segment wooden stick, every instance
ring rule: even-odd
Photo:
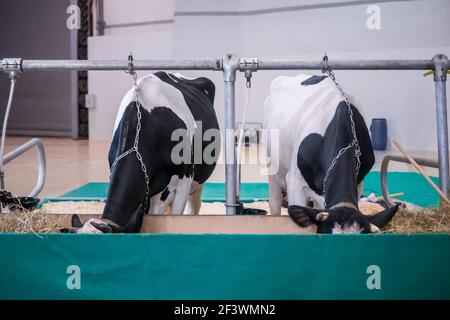
[[[400,193],[389,194],[390,199],[391,198],[395,198],[400,197],[404,195],[404,192],[398,192]],[[384,198],[383,196],[379,196],[378,198],[377,196],[377,200],[383,200]]]
[[[446,203],[450,205],[450,201],[447,197],[439,188],[429,177],[423,169],[422,167],[417,164],[417,163],[407,151],[402,147],[398,141],[394,140],[391,141],[408,160],[419,172],[427,181]]]

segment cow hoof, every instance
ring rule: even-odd
[[[243,208],[240,214],[239,212],[238,214],[243,215],[267,215],[268,213],[267,211],[262,209],[248,208]]]
[[[242,203],[239,203],[239,204],[236,211],[236,215],[267,215],[268,212],[266,210],[253,208],[244,208]]]

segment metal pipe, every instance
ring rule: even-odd
[[[96,70],[127,70],[128,66],[128,60],[21,60],[21,67],[23,71],[31,71],[35,70],[48,71],[54,71],[75,70],[79,71]],[[330,60],[328,63],[331,68],[335,70],[430,70],[435,68],[435,64],[433,60],[346,60],[336,61]],[[135,70],[141,70],[218,70],[222,70],[221,59],[194,59],[192,60],[135,60]],[[256,70],[321,70],[324,66],[322,61],[275,60],[258,60]],[[254,70],[256,66],[252,65],[241,64],[238,68],[239,71],[245,71],[250,68]],[[10,70],[2,62],[4,71]],[[448,60],[444,65],[448,70]],[[9,60],[6,57],[5,62]]]
[[[398,155],[388,155],[383,158],[381,165],[380,172],[380,179],[382,190],[383,197],[386,204],[390,207],[395,205],[389,195],[388,184],[388,177],[387,175],[389,163],[392,161],[410,164],[409,160],[406,157]],[[416,157],[412,158],[420,165],[429,167],[438,168],[439,166],[439,162],[435,160]]]
[[[38,153],[38,175],[36,183],[33,189],[28,196],[33,197],[37,196],[43,188],[45,182],[46,172],[46,162],[45,151],[44,146],[41,140],[37,138],[34,138],[16,148],[4,156],[3,160],[3,164],[5,165],[16,158],[20,156],[35,146],[37,147]]]
[[[235,132],[235,83],[236,71],[238,67],[238,60],[236,56],[229,54],[223,59],[224,93],[225,125],[225,163],[226,185],[226,199],[225,203],[227,215],[235,215],[236,213],[238,200],[237,197],[237,190],[236,186],[237,182],[237,169],[235,149],[235,140],[234,136]]]
[[[7,126],[8,122],[14,94],[15,86],[17,79],[18,75],[17,75],[16,71],[10,71],[9,75],[10,79],[10,91],[6,109],[5,108],[5,113],[3,121],[2,132],[0,146],[0,188],[5,190],[4,171],[4,163],[5,165],[4,156],[4,151],[6,135]]]
[[[448,60],[447,56],[441,54],[433,56],[434,67],[435,71],[434,75],[435,89],[436,113],[437,132],[438,144],[439,174],[440,189],[445,195],[449,196],[449,181],[450,177],[449,166],[449,153],[447,115],[446,87],[446,83],[448,67]]]
[[[23,71],[61,71],[74,70],[78,71],[101,70],[128,70],[128,60],[22,60],[21,67]],[[204,60],[134,60],[134,69],[138,70],[220,70],[222,68],[220,59],[206,59]]]
[[[332,60],[328,61],[328,65],[334,70],[429,70],[434,68],[434,64],[432,60],[402,60],[344,60],[340,61]],[[283,60],[270,60],[258,59],[258,70],[318,70],[323,69],[324,66],[322,61],[305,61]]]

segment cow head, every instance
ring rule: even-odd
[[[318,233],[348,234],[369,233],[379,233],[381,228],[388,224],[398,210],[398,205],[395,206],[371,216],[366,216],[359,211],[355,206],[343,206],[333,207],[329,209],[317,209],[295,205],[291,205],[288,209],[289,215],[295,223],[302,227],[307,227],[312,224],[316,224]]]
[[[80,219],[78,215],[74,214],[71,220],[72,228],[65,228],[61,229],[61,233],[71,233],[90,234],[94,234],[111,233],[116,231],[116,225],[110,221],[106,221],[98,219],[90,219],[83,224]]]

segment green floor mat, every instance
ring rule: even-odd
[[[405,194],[400,199],[422,206],[434,206],[439,204],[439,197],[436,193],[420,174],[409,172],[390,172],[388,175],[389,189],[390,193],[395,193],[402,192]],[[55,199],[49,199],[46,201],[81,200],[97,200],[106,198],[107,194],[108,183],[95,182],[86,184],[65,194],[59,198]],[[268,183],[243,183],[241,186],[241,200],[244,202],[261,201],[268,200]],[[206,183],[204,189],[202,196],[202,201],[207,202],[225,202],[225,183]],[[370,172],[365,180],[364,187],[364,194],[367,195],[373,192],[379,197],[381,193],[380,176],[379,172]],[[433,177],[432,180],[437,184],[439,184],[438,178]]]
[[[109,183],[99,182],[91,182],[93,183],[88,183],[80,187],[70,191],[67,193],[61,196],[61,198],[105,198],[107,197],[108,187]]]
[[[269,191],[267,183],[242,183],[241,186],[240,198],[242,202],[267,201],[269,196]],[[202,195],[202,202],[225,202],[225,183],[206,183]]]
[[[388,180],[389,194],[403,192],[404,196],[397,198],[405,201],[410,202],[423,207],[435,206],[439,205],[439,197],[436,192],[420,174],[412,172],[390,172],[388,175]],[[380,175],[379,172],[370,172],[364,181],[364,194],[374,193],[378,196],[382,195],[380,179]],[[431,177],[434,183],[439,186],[439,179],[435,177]]]

